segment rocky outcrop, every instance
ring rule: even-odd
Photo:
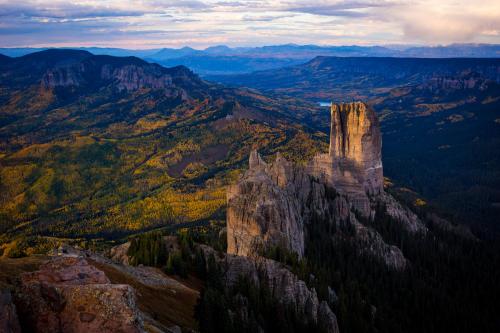
[[[332,121],[330,150],[328,154],[318,155],[305,167],[288,162],[279,153],[273,163],[266,163],[255,150],[250,154],[248,171],[243,175],[237,184],[228,187],[227,196],[227,229],[228,253],[243,256],[258,257],[269,248],[277,246],[296,252],[300,258],[304,253],[304,238],[308,223],[323,223],[336,224],[337,229],[347,228],[356,231],[351,237],[361,252],[373,255],[383,260],[390,268],[403,269],[407,262],[399,248],[386,244],[378,233],[363,221],[369,222],[374,220],[377,208],[383,206],[386,214],[398,221],[410,232],[425,232],[426,228],[414,213],[401,205],[391,196],[383,191],[383,179],[381,157],[381,139],[379,125],[374,112],[362,103],[332,105]]]
[[[326,301],[322,301],[318,309],[318,314],[317,312],[319,328],[324,332],[339,333],[339,330],[337,322],[337,318],[328,305]]]
[[[128,255],[128,251],[130,247],[131,243],[129,242],[125,242],[125,243],[112,247],[109,254],[110,258],[114,261],[120,263],[124,265],[129,265],[130,259]]]
[[[429,80],[418,86],[418,89],[428,89],[436,93],[441,93],[452,92],[458,90],[477,89],[481,90],[485,90],[492,81],[480,75],[479,73],[470,72],[468,73],[464,73],[460,75],[447,77],[439,76],[431,77]]]
[[[374,111],[361,102],[341,104],[331,104],[331,126],[329,154],[332,158],[334,164],[332,169],[334,170],[333,185],[339,192],[344,190],[348,193],[352,191],[356,192],[361,189],[369,195],[380,195],[383,191],[383,178],[381,152],[382,143],[379,123]]]
[[[427,229],[423,223],[416,214],[411,211],[408,207],[405,207],[398,202],[395,198],[388,194],[386,192],[378,198],[378,203],[383,205],[385,209],[385,213],[395,220],[401,223],[404,228],[411,233],[421,232],[425,233]]]
[[[304,320],[305,323],[313,323],[324,329],[327,333],[336,333],[339,331],[336,317],[326,302],[319,302],[315,289],[309,289],[304,281],[300,280],[283,265],[273,260],[261,257],[253,257],[251,258],[229,254],[221,256],[208,246],[200,245],[206,259],[212,255],[223,269],[223,278],[226,286],[231,287],[243,276],[249,278],[252,282],[258,286],[264,284],[269,287],[273,297],[295,309],[297,315]]]
[[[158,89],[167,88],[172,86],[172,76],[163,73],[160,69],[153,66],[142,66],[130,65],[114,68],[110,65],[104,65],[101,70],[101,78],[104,80],[111,80],[115,81],[117,88],[121,90],[133,91],[142,88],[147,88]]]
[[[12,301],[12,297],[10,291],[6,290],[0,290],[0,332],[5,333],[21,333],[21,328],[19,322],[15,305]]]
[[[279,157],[276,163],[269,166],[264,162],[258,153],[255,151],[250,154],[250,168],[243,179],[237,184],[228,188],[227,195],[228,204],[227,215],[227,225],[228,253],[246,256],[259,256],[263,250],[271,246],[281,246],[289,248],[301,257],[304,249],[303,220],[300,212],[302,204],[294,194],[293,182],[288,182],[288,178],[293,177],[294,169]]]
[[[402,270],[406,267],[407,261],[402,252],[397,246],[387,244],[379,233],[373,229],[362,224],[353,217],[351,217],[350,224],[354,227],[355,233],[353,240],[358,250],[362,254],[366,254],[374,256],[383,262],[389,267],[396,270]]]
[[[330,145],[328,154],[320,154],[311,161],[308,172],[313,175],[323,180],[335,188],[338,192],[347,194],[354,208],[366,217],[370,217],[373,213],[370,204],[370,197],[380,195],[383,191],[383,173],[381,155],[381,136],[379,124],[374,111],[361,102],[340,104],[332,104],[331,111]]]
[[[16,295],[20,318],[29,331],[38,332],[110,332],[124,332],[137,333],[144,332],[141,314],[135,305],[135,295],[133,289],[128,285],[112,284],[103,272],[92,266],[84,258],[70,257],[58,257],[41,266],[38,271],[22,274],[20,278],[20,285]]]
[[[309,288],[283,265],[264,257],[268,249],[279,247],[295,253],[300,258],[304,256],[307,234],[318,224],[326,224],[324,230],[332,230],[331,238],[332,244],[348,240],[361,255],[369,255],[377,258],[394,270],[403,270],[408,263],[399,247],[387,244],[371,223],[377,223],[376,214],[386,214],[412,233],[425,232],[426,228],[416,215],[383,191],[383,177],[381,157],[381,135],[378,121],[374,112],[363,103],[333,104],[331,110],[332,120],[329,153],[316,156],[310,163],[302,166],[291,163],[278,154],[273,162],[267,163],[254,149],[249,156],[249,168],[237,183],[227,188],[227,254],[222,257],[213,256],[223,263],[226,286],[232,286],[242,275],[250,278],[254,283],[267,285],[278,300],[293,306],[306,323],[314,323],[327,332],[338,332],[336,317],[326,302],[319,303],[315,290]],[[242,306],[243,315],[245,301],[240,299]]]

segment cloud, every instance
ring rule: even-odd
[[[417,3],[406,6],[397,6],[388,15],[391,19],[399,24],[405,37],[410,40],[421,42],[441,43],[474,41],[477,37],[486,36],[492,32],[500,32],[500,3],[497,1],[483,0],[481,6],[479,6],[473,2],[456,0],[451,2],[442,2],[438,4],[434,4],[430,1],[421,1]]]
[[[295,15],[291,14],[288,14],[286,15],[257,15],[259,16],[251,15],[244,15],[242,18],[243,21],[250,22],[269,22],[280,19],[292,17]]]
[[[297,12],[326,16],[339,16],[356,17],[367,16],[370,14],[369,10],[373,8],[386,7],[393,6],[395,3],[391,1],[339,1],[335,2],[329,1],[312,1],[303,3],[301,2],[292,5],[286,10]]]
[[[141,16],[148,14],[160,14],[168,10],[174,9],[207,10],[210,6],[201,1],[194,0],[148,1],[104,1],[100,2],[90,1],[82,1],[76,2],[56,0],[50,1],[20,0],[15,2],[11,1],[0,0],[0,17],[11,16],[38,18],[51,18],[66,19],[89,18],[107,18],[118,17]]]
[[[103,17],[101,18],[112,17],[141,16],[149,12],[143,10],[119,8],[113,7],[100,7],[87,5],[58,2],[53,3],[52,5],[42,4],[38,2],[25,1],[20,3],[6,2],[0,3],[0,17],[15,17],[38,18],[46,18],[73,19],[82,18]]]
[[[361,0],[141,0],[15,0],[0,0],[0,46],[97,45],[121,47],[147,47],[154,45],[177,47],[186,45],[203,47],[225,43],[231,46],[265,45],[286,43],[331,45],[340,44],[372,45],[377,44],[431,44],[461,42],[479,42],[500,43],[500,3],[496,0],[482,0],[480,5],[464,0],[389,0],[383,1]]]

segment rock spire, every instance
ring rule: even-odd
[[[363,102],[351,102],[353,103],[331,104],[331,113],[330,145],[328,154],[316,155],[309,165],[308,172],[312,175],[322,179],[333,187],[339,192],[349,196],[354,207],[365,217],[369,217],[373,215],[370,205],[370,197],[381,195],[383,191],[383,172],[381,156],[381,149],[382,143],[379,123],[374,111]]]
[[[274,162],[266,163],[255,149],[250,153],[249,169],[237,183],[228,187],[227,196],[227,227],[228,253],[248,257],[259,257],[267,250],[276,246],[283,247],[303,257],[305,244],[304,237],[307,224],[320,220],[326,223],[349,224],[358,231],[358,236],[362,238],[371,238],[376,245],[365,242],[361,245],[372,249],[369,251],[381,256],[390,266],[399,267],[404,266],[404,258],[399,250],[388,247],[376,232],[363,226],[357,219],[358,215],[373,221],[378,204],[386,207],[387,214],[402,222],[411,233],[426,229],[415,214],[402,206],[388,194],[384,193],[381,154],[381,135],[378,120],[373,110],[361,102],[331,105],[332,114],[329,153],[316,155],[306,166],[295,165],[278,154]]]

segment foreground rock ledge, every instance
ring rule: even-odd
[[[128,285],[112,284],[103,272],[92,266],[84,258],[64,257],[56,258],[41,266],[39,271],[22,274],[16,301],[18,305],[19,319],[32,332],[78,333],[101,332],[110,333],[140,333],[144,332],[141,314],[136,306],[134,290]]]

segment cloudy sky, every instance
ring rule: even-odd
[[[327,0],[205,0],[127,0],[78,1],[64,0],[0,0],[0,47],[91,46],[142,48],[175,47],[190,46],[198,48],[221,44],[232,46],[254,46],[289,43],[331,45],[443,44],[458,42],[491,43],[500,43],[500,0],[467,1],[463,0],[392,0],[382,1],[360,0],[349,1]]]

